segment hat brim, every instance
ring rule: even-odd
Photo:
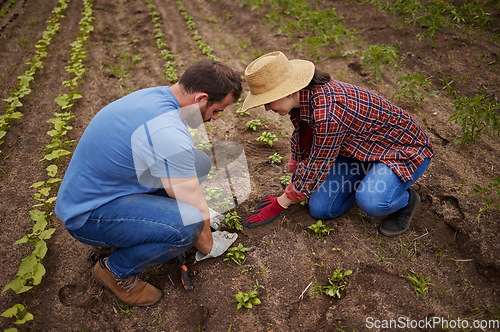
[[[315,65],[311,62],[307,60],[295,59],[290,61],[292,65],[293,71],[285,81],[278,85],[273,89],[261,94],[254,95],[250,92],[246,97],[242,107],[243,111],[270,103],[285,97],[306,87],[310,82],[314,75]]]

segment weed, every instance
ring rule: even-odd
[[[473,191],[472,196],[482,195],[486,195],[491,194],[490,196],[482,198],[482,200],[485,205],[479,209],[478,214],[476,219],[479,223],[481,217],[483,213],[489,210],[493,210],[500,211],[500,176],[498,176],[492,179],[491,179],[489,184],[483,187],[479,185],[475,184]]]
[[[474,307],[469,309],[472,314],[472,318],[484,318],[482,319],[489,318],[493,318],[500,319],[500,306],[490,307],[487,306],[483,304],[478,304]]]
[[[437,259],[439,265],[446,256],[448,256],[445,254],[451,251],[451,250],[442,249],[442,248],[435,246],[434,246],[433,250],[435,253],[436,261]]]
[[[309,231],[310,230],[317,236],[318,240],[321,240],[324,236],[329,235],[329,234],[333,229],[334,228],[329,228],[325,225],[323,224],[322,220],[318,220],[316,223],[308,227]]]
[[[400,253],[404,254],[410,261],[416,254],[417,244],[416,242],[411,242],[411,241],[407,244],[406,244],[400,239],[399,238],[400,248]]]
[[[251,309],[254,306],[260,305],[261,303],[260,299],[258,297],[258,292],[254,290],[248,293],[241,292],[241,291],[236,294],[235,298],[237,302],[237,308],[238,310],[242,308],[243,307],[247,309]]]
[[[256,141],[260,142],[264,142],[268,144],[271,148],[273,146],[273,142],[277,141],[278,139],[275,135],[269,132],[264,132],[258,137],[257,137]]]
[[[225,219],[221,221],[222,226],[223,225],[227,225],[229,229],[233,229],[241,231],[243,231],[243,228],[240,222],[240,218],[241,218],[236,211],[234,211],[226,214]]]
[[[430,281],[430,277],[422,274],[416,274],[418,275],[407,273],[407,278],[411,281],[412,287],[412,288],[415,292],[417,296],[420,296],[424,298],[427,296],[428,290],[428,286],[434,286]]]
[[[250,248],[248,248],[244,247],[241,243],[236,247],[229,248],[225,258],[222,260],[225,262],[233,262],[237,264],[238,265],[242,265],[246,261],[246,257],[245,252],[251,251],[250,250]]]
[[[482,134],[485,134],[491,132],[500,137],[500,104],[495,97],[494,101],[492,101],[483,94],[477,94],[472,97],[462,97],[454,103],[455,112],[448,120],[453,121],[461,128],[463,135],[457,142],[465,144],[477,142]]]

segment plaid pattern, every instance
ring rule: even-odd
[[[339,154],[362,161],[381,162],[389,166],[404,183],[411,180],[414,172],[425,158],[430,158],[434,156],[431,143],[426,135],[410,114],[381,97],[362,88],[332,79],[330,82],[312,91],[304,89],[300,91],[300,109],[293,110],[290,114],[294,129],[291,140],[292,158],[300,162],[292,177],[292,183],[297,191],[309,197],[324,180]],[[312,134],[312,144],[299,144],[308,141],[307,136]],[[309,128],[304,129],[304,124],[309,125],[311,134],[307,133]],[[303,145],[311,146],[305,149]]]

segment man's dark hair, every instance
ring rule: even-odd
[[[318,87],[327,83],[331,80],[331,78],[329,74],[318,69],[315,69],[315,71],[313,77],[310,82],[306,87],[306,89],[311,90],[313,90]]]
[[[220,62],[212,60],[204,60],[190,66],[184,73],[178,82],[184,89],[188,93],[203,92],[208,94],[208,105],[222,101],[230,92],[235,102],[240,96],[242,92],[242,81],[241,76],[236,73],[232,68]]]

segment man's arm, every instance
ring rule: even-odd
[[[210,214],[208,206],[202,194],[198,179],[196,176],[195,177],[185,178],[176,178],[172,177],[168,178],[161,178],[162,184],[170,198],[174,199],[192,206],[200,211],[204,218],[205,224],[202,232],[195,246],[202,254],[207,254],[212,250],[213,240],[210,227]]]

